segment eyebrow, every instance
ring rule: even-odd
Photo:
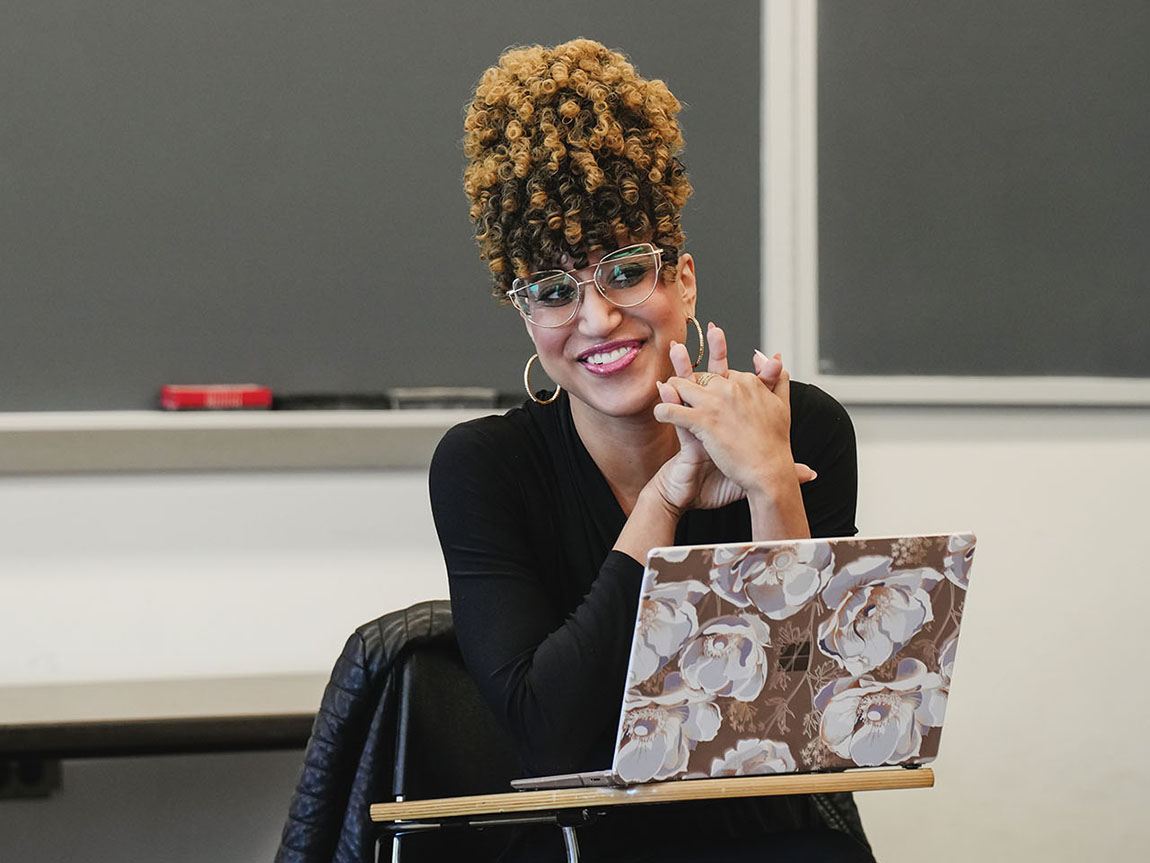
[[[545,264],[538,264],[532,273],[561,271],[562,272],[572,272],[593,266],[585,254],[582,263],[576,260],[571,259],[571,265],[567,266],[562,259]]]

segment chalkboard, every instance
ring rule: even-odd
[[[527,0],[317,3],[303,0],[107,0],[9,0],[0,11],[0,411],[147,408],[162,383],[259,382],[284,393],[371,392],[394,386],[467,385],[517,392],[530,345],[517,314],[491,300],[486,266],[478,260],[461,185],[463,108],[478,77],[510,44],[558,43],[582,34],[626,51],[643,75],[663,78],[684,104],[685,160],[696,190],[683,215],[688,249],[697,256],[700,316],[726,325],[736,358],[750,357],[759,333],[759,206],[760,4],[707,4],[684,0],[544,4]]]
[[[824,0],[818,7],[818,316],[820,373],[838,375],[1086,376],[1150,377],[1147,323],[1150,319],[1150,48],[1150,3],[1140,0],[1089,3],[1078,0],[970,0],[924,3],[889,0]]]

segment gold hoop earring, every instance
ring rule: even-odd
[[[699,346],[696,358],[692,365],[693,369],[697,368],[703,359],[705,341],[703,331],[701,326],[697,319],[692,316],[688,316],[687,320],[693,324],[698,334],[699,342]]]
[[[548,399],[541,399],[536,396],[531,387],[529,378],[532,365],[538,358],[538,353],[531,356],[527,362],[524,371],[523,379],[525,388],[529,397],[536,403],[542,405],[550,404],[556,400],[561,392],[561,387],[557,385],[553,394]]]

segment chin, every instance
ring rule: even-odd
[[[592,387],[584,387],[577,391],[570,391],[570,395],[598,413],[615,418],[623,418],[643,415],[650,416],[659,398],[652,383],[649,395],[645,394],[642,387],[627,388],[626,392],[608,392],[601,390],[597,391]]]

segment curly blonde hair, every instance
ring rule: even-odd
[[[469,162],[463,179],[479,248],[493,275],[493,294],[504,301],[514,279],[557,264],[565,254],[578,266],[585,266],[589,250],[611,250],[631,242],[650,241],[663,249],[664,270],[672,279],[684,239],[679,214],[692,189],[678,155],[684,142],[675,116],[682,106],[661,80],[643,80],[624,56],[588,39],[578,39],[551,48],[536,46],[508,50],[482,77],[466,115],[464,149]]]

